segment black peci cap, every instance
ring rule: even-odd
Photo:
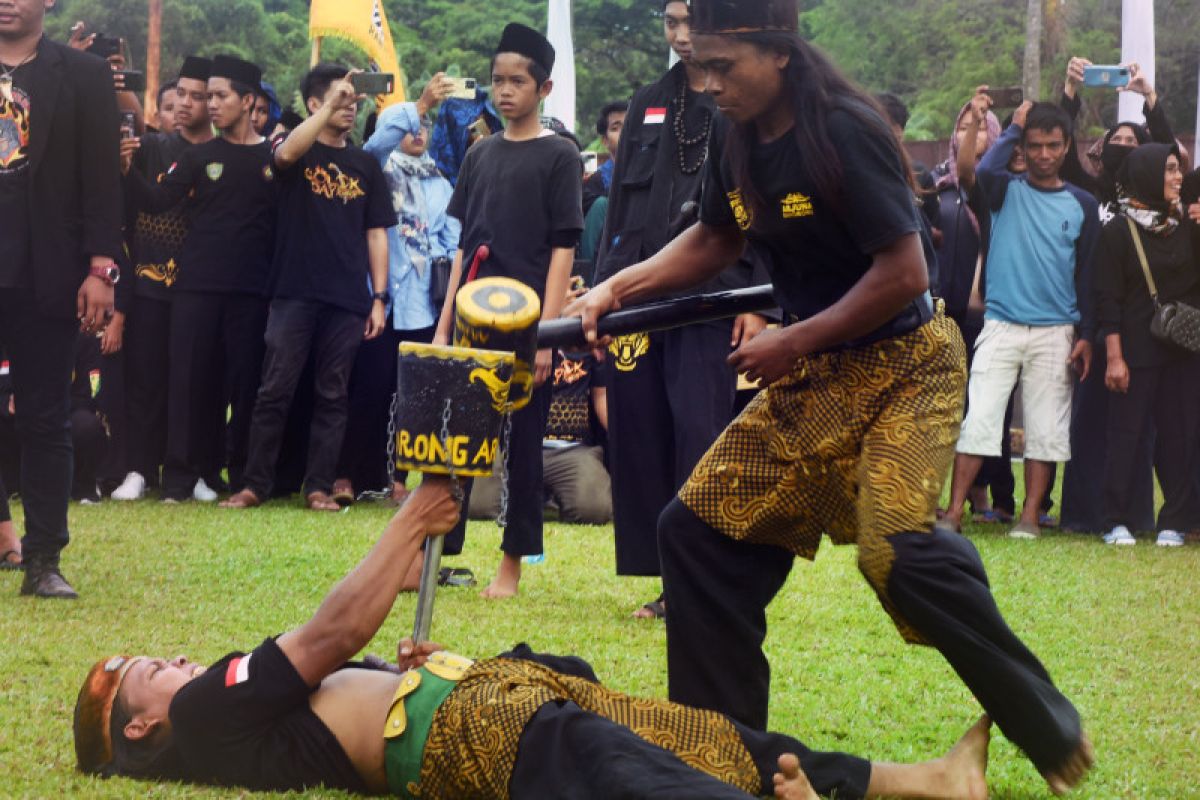
[[[694,34],[717,34],[748,33],[768,31],[798,32],[798,6],[796,0],[694,0],[691,4],[692,15],[690,31]]]
[[[210,77],[220,77],[241,83],[257,91],[262,79],[262,72],[259,66],[235,57],[219,55],[213,58]]]
[[[517,23],[509,23],[504,30],[499,44],[496,50],[496,54],[509,52],[519,54],[530,59],[544,69],[547,74],[552,73],[555,60],[555,50],[546,37],[530,27]]]
[[[185,60],[179,71],[178,79],[192,79],[206,82],[211,75],[212,67],[212,62],[208,59],[196,56],[188,55]]]

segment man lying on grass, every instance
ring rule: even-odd
[[[523,644],[500,657],[476,662],[442,652],[438,644],[401,642],[398,668],[347,662],[374,637],[392,607],[411,562],[420,557],[424,538],[451,530],[460,512],[447,480],[428,478],[398,511],[375,547],[330,593],[307,624],[267,640],[249,653],[232,652],[207,669],[186,659],[115,656],[98,662],[89,672],[75,707],[74,732],[79,769],[90,773],[200,782],[267,790],[297,790],[321,785],[362,793],[449,798],[732,798],[772,794],[781,798],[816,798],[814,791],[843,798],[880,796],[984,799],[989,722],[981,719],[944,758],[913,765],[873,763],[847,754],[814,752],[790,736],[749,730],[721,715],[659,700],[635,698],[602,688],[588,664],[577,658],[537,655]]]

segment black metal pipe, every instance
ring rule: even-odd
[[[615,311],[600,318],[597,327],[598,336],[612,336],[669,329],[685,325],[706,322],[775,308],[778,304],[774,298],[770,284],[742,289],[723,291],[652,302]],[[538,347],[569,349],[587,346],[579,317],[567,317],[540,323],[538,329]]]

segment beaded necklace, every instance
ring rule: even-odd
[[[683,175],[695,175],[707,160],[709,139],[714,114],[708,109],[701,109],[704,113],[704,122],[700,133],[690,138],[687,134],[685,116],[688,85],[687,79],[679,80],[679,94],[672,123],[673,131],[677,144],[678,166]],[[687,158],[687,149],[701,145],[695,164],[689,165]]]

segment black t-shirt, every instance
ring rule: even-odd
[[[32,104],[28,89],[30,73],[39,67],[40,58],[17,68],[12,76],[14,83],[9,89],[12,100],[0,93],[0,288],[26,287],[30,285],[29,263],[31,238],[30,230],[29,183],[31,167],[29,153],[32,113]],[[11,65],[4,68],[7,73]]]
[[[395,226],[397,218],[379,161],[356,146],[334,148],[318,142],[290,169],[279,171],[280,191],[280,213],[273,270],[274,297],[319,300],[366,317],[372,307],[366,230]]]
[[[577,147],[564,137],[554,135],[516,142],[506,140],[500,132],[476,143],[466,154],[447,213],[463,222],[460,246],[464,254],[464,276],[479,245],[488,244],[491,256],[480,266],[478,277],[503,276],[521,281],[543,296],[553,247],[573,247],[583,226],[582,206],[582,168]]]
[[[184,209],[190,228],[182,249],[175,289],[183,291],[267,295],[274,244],[277,187],[271,150],[267,141],[254,145],[236,145],[220,138],[185,149],[158,186],[152,186],[133,171],[136,200],[151,211],[165,211],[187,198]]]
[[[136,294],[167,300],[170,296],[169,289],[178,281],[180,256],[189,229],[182,203],[167,211],[155,215],[137,208],[134,224],[133,249]],[[134,167],[152,184],[158,184],[191,145],[181,134],[175,132],[170,134],[153,133],[144,135],[134,159]]]
[[[579,353],[562,353],[555,363],[551,405],[544,438],[560,442],[591,444],[591,390],[594,383],[595,358],[589,352]]]
[[[309,707],[310,689],[273,639],[267,639],[250,654],[231,653],[179,690],[168,709],[175,745],[188,781],[245,787],[256,790],[301,790],[322,785],[365,794],[367,787],[334,735]]]
[[[882,121],[871,127],[846,110],[836,109],[828,115],[828,133],[841,161],[844,191],[840,211],[832,200],[818,195],[804,168],[805,157],[791,132],[770,143],[756,145],[751,152],[750,174],[767,211],[754,220],[743,189],[737,186],[727,158],[723,155],[724,139],[719,133],[714,139],[701,209],[701,221],[713,226],[739,225],[747,239],[765,256],[781,308],[802,320],[816,315],[842,298],[872,266],[872,254],[907,234],[920,233],[927,263],[936,258],[920,219],[919,210],[892,136]],[[876,341],[913,330],[929,318],[931,310],[928,296],[918,299],[881,328],[846,345]]]

